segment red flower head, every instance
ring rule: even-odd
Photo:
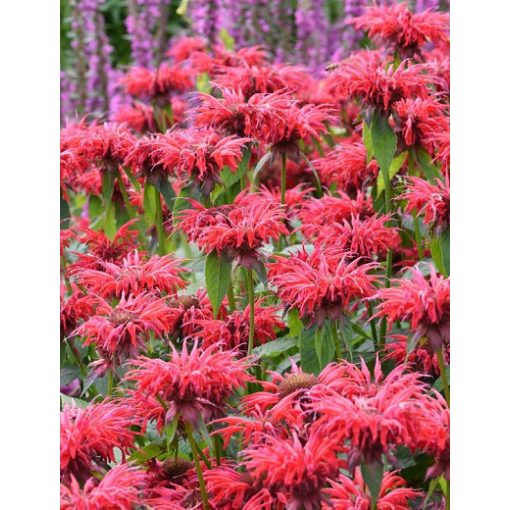
[[[111,469],[100,481],[94,477],[87,479],[82,490],[76,478],[72,477],[69,486],[61,484],[60,489],[60,510],[131,510],[136,505],[141,503],[141,491],[145,485],[145,472],[125,464],[120,464]]]
[[[213,54],[210,55],[204,52],[195,52],[192,56],[191,61],[192,67],[196,69],[200,72],[205,72],[214,78],[219,74],[223,73],[226,67],[263,66],[267,59],[267,53],[261,46],[255,46],[243,48],[236,51],[229,51],[220,45],[213,46]]]
[[[203,508],[199,497],[193,489],[179,485],[175,484],[170,487],[160,487],[151,491],[151,497],[147,498],[144,502],[150,510],[199,510]]]
[[[322,504],[322,510],[370,510],[371,500],[370,494],[359,469],[356,469],[353,481],[352,479],[340,473],[337,481],[330,480],[331,487],[323,490],[327,501]],[[410,507],[410,501],[415,499],[422,494],[420,491],[414,489],[406,488],[404,479],[400,477],[394,472],[385,472],[383,476],[382,482],[376,506],[377,510],[408,510]]]
[[[217,346],[222,345],[230,349],[245,351],[248,343],[249,331],[249,305],[242,311],[234,311],[224,320],[199,320],[194,323],[195,328],[201,328],[196,331],[195,335],[202,339],[203,346],[208,346],[213,345]],[[277,306],[273,306],[263,307],[259,301],[255,306],[255,326],[254,337],[256,345],[261,345],[270,340],[274,340],[276,336],[276,329],[284,329],[285,325],[276,313],[281,309]]]
[[[332,255],[328,250],[316,247],[310,255],[304,248],[289,257],[275,256],[275,262],[269,265],[268,277],[270,282],[277,287],[277,293],[281,300],[289,306],[298,310],[301,317],[310,319],[315,322],[321,322],[327,318],[339,318],[344,313],[352,311],[359,305],[359,300],[368,297],[375,291],[374,284],[379,278],[369,272],[377,267],[376,263],[361,264],[359,259],[348,261],[347,256],[340,257],[336,254]]]
[[[139,423],[133,415],[133,411],[128,406],[116,404],[112,402],[104,401],[102,403],[89,405],[85,408],[65,406],[60,416],[60,467],[63,480],[67,483],[73,475],[78,481],[83,482],[94,471],[102,470],[106,467],[106,463],[115,461],[114,448],[119,448],[124,455],[134,444],[134,433],[129,427]]]
[[[433,160],[434,162],[438,161],[441,163],[441,167],[442,171],[445,175],[449,173],[450,160],[450,131],[448,125],[448,129],[440,132],[430,133],[427,138],[422,141],[425,146],[433,145],[436,150],[436,155]]]
[[[340,100],[358,100],[365,106],[372,106],[388,110],[397,101],[404,98],[425,97],[429,96],[428,84],[434,82],[436,78],[423,73],[428,67],[424,64],[411,64],[407,61],[403,61],[395,70],[392,65],[388,66],[379,52],[371,51],[361,51],[341,62],[328,78],[332,93]]]
[[[417,268],[410,269],[412,275],[410,279],[397,279],[392,281],[393,286],[388,288],[380,289],[372,298],[381,300],[374,317],[387,317],[389,329],[395,321],[405,321],[409,322],[411,330],[415,332],[414,338],[419,339],[424,336],[428,339],[430,348],[434,351],[438,350],[444,344],[449,344],[450,310],[450,280],[436,273],[434,267],[430,264],[430,274],[428,278]]]
[[[405,144],[409,147],[421,144],[428,152],[433,154],[434,146],[430,141],[430,137],[435,133],[449,130],[449,117],[445,114],[447,106],[441,103],[436,99],[431,97],[419,98],[411,99],[403,99],[394,104],[394,108],[399,118],[401,129],[401,135]]]
[[[401,51],[403,55],[410,57],[428,42],[439,44],[448,42],[449,18],[448,14],[427,10],[416,14],[410,11],[405,3],[396,3],[392,5],[373,6],[367,7],[363,15],[347,20],[357,29],[367,30],[369,38],[379,38]]]
[[[312,389],[310,409],[322,416],[313,424],[323,435],[336,437],[339,442],[347,441],[351,449],[347,460],[351,471],[361,462],[368,464],[381,462],[383,452],[394,463],[398,462],[393,457],[395,448],[402,445],[413,451],[421,449],[433,439],[435,434],[440,434],[440,427],[434,414],[434,399],[429,395],[427,385],[420,381],[420,373],[404,373],[406,366],[401,364],[384,378],[377,358],[373,382],[364,361],[360,369],[346,362],[338,365],[338,378],[326,391],[319,387]]]
[[[411,213],[415,213],[419,215],[424,214],[424,224],[429,225],[437,232],[442,232],[449,226],[450,214],[450,190],[448,177],[446,176],[445,182],[437,178],[435,184],[417,177],[410,177],[407,191],[398,198],[407,200],[406,212]]]
[[[203,131],[194,129],[173,131],[157,136],[153,141],[153,158],[156,164],[160,165],[169,172],[174,172],[178,178],[195,183],[199,183],[204,194],[209,195],[216,183],[220,182],[219,175],[223,168],[228,167],[234,174],[242,157],[242,149],[250,139],[233,136],[224,137],[213,131]]]
[[[372,200],[359,193],[356,199],[352,199],[344,193],[340,192],[338,197],[327,195],[319,199],[311,198],[303,204],[302,208],[298,213],[298,217],[302,223],[301,230],[306,238],[312,239],[318,236],[324,228],[335,222],[340,224],[344,219],[348,219],[353,215],[358,215],[363,218],[373,215],[374,211],[372,205]]]
[[[72,293],[70,296],[66,296],[66,285],[61,281],[60,294],[60,331],[62,339],[71,336],[80,321],[85,320],[93,313],[93,308],[90,303],[90,301],[83,293],[83,292],[74,285],[72,285]]]
[[[156,126],[153,108],[140,102],[136,102],[131,106],[123,106],[116,112],[114,120],[119,123],[124,123],[129,126],[129,128],[139,133],[152,132],[156,131]]]
[[[362,220],[358,215],[352,215],[349,220],[345,219],[341,222],[333,223],[329,226],[324,227],[319,234],[316,243],[317,245],[321,244],[329,249],[333,253],[343,254],[347,252],[354,258],[368,258],[370,259],[385,256],[388,251],[397,248],[400,244],[400,237],[397,228],[384,225],[391,219],[388,215],[381,216],[375,215]]]
[[[133,67],[121,80],[127,93],[132,96],[160,100],[167,100],[169,94],[177,92],[184,92],[190,90],[193,86],[191,71],[183,68],[177,65],[173,66],[164,63],[156,70],[152,70],[140,67]]]
[[[237,351],[219,351],[214,346],[204,349],[199,349],[196,344],[190,351],[185,343],[180,353],[172,345],[172,355],[168,361],[143,357],[132,361],[133,368],[126,376],[126,380],[136,382],[136,387],[131,398],[135,406],[139,406],[140,413],[145,420],[156,419],[160,428],[166,420],[168,424],[178,415],[186,422],[197,423],[201,418],[206,422],[221,415],[227,400],[237,389],[244,388],[247,382],[253,378],[248,374],[249,363],[245,360],[236,359]]]
[[[119,297],[123,294],[137,294],[147,291],[153,291],[159,293],[173,294],[180,288],[186,285],[181,276],[188,271],[182,267],[182,260],[175,258],[171,255],[161,256],[153,255],[148,261],[143,261],[136,250],[127,255],[119,265],[107,262],[98,258],[97,263],[102,265],[102,270],[88,269],[77,269],[76,274],[77,281],[82,285],[87,288],[90,293],[96,294],[106,299],[114,296]]]
[[[260,197],[260,200],[253,200],[253,195],[248,199],[245,194],[239,194],[232,205],[226,205],[207,209],[195,201],[191,201],[194,208],[182,211],[180,227],[186,234],[189,240],[196,243],[200,249],[208,254],[215,251],[219,254],[223,254],[232,259],[237,258],[240,264],[249,267],[253,267],[260,257],[259,249],[272,239],[278,239],[280,234],[289,234],[283,223],[285,216],[281,206]]]
[[[313,188],[307,187],[303,187],[303,185],[298,185],[285,191],[285,203],[284,205],[287,210],[287,219],[289,220],[296,216],[297,212],[305,202],[305,197],[311,192]],[[269,188],[264,185],[260,186],[260,193],[266,200],[272,200],[277,203],[279,203],[281,199],[281,189]]]
[[[85,338],[84,345],[94,344],[103,359],[112,364],[118,366],[127,358],[137,356],[140,351],[145,351],[145,347],[150,331],[157,337],[172,331],[180,318],[180,311],[169,307],[166,302],[165,298],[156,298],[144,293],[126,298],[123,294],[117,306],[113,307],[101,298],[97,298],[97,304],[94,314],[76,330],[76,334]]]
[[[377,175],[378,167],[377,163],[373,160],[367,164],[367,154],[364,144],[358,141],[349,140],[342,143],[324,157],[314,160],[312,163],[318,172],[321,179],[327,186],[336,185],[339,191],[350,193],[355,193],[365,188],[368,184],[372,184]]]
[[[207,44],[205,40],[199,37],[183,37],[172,44],[171,48],[167,51],[166,55],[172,58],[175,63],[178,64],[190,58],[195,53],[205,53],[207,48]]]
[[[241,464],[254,484],[264,488],[274,495],[276,500],[284,504],[286,508],[296,510],[302,509],[311,510],[317,508],[321,498],[321,490],[328,478],[336,475],[341,467],[345,467],[345,461],[338,457],[339,445],[328,437],[313,430],[306,439],[300,438],[294,430],[290,438],[280,438],[268,435],[263,443],[253,444],[244,450],[241,454],[244,459]]]

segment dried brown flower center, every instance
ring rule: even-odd
[[[313,387],[318,381],[316,377],[312,374],[304,373],[295,373],[297,374],[292,374],[287,377],[280,383],[279,388],[279,393],[282,398],[298,390],[303,389],[308,389]]]
[[[163,470],[166,476],[169,480],[173,480],[182,476],[190,469],[193,467],[193,464],[189,461],[182,459],[165,459],[163,466]]]
[[[118,325],[126,323],[132,320],[136,317],[135,314],[132,313],[128,311],[120,309],[114,309],[110,315],[110,321],[115,324]]]

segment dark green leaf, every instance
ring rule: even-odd
[[[366,149],[367,155],[367,164],[371,162],[374,156],[372,140],[372,136],[370,126],[365,122],[363,125],[362,138]]]
[[[389,180],[393,179],[400,169],[405,161],[407,157],[407,152],[402,152],[392,160],[389,169]],[[379,172],[377,179],[377,197],[384,191],[384,181],[382,172]]]
[[[223,299],[227,292],[231,279],[231,262],[223,256],[219,256],[216,252],[213,252],[206,257],[205,270],[205,277],[207,292],[213,308],[213,311],[215,318],[217,314]]]
[[[99,197],[95,195],[90,195],[89,200],[89,214],[92,218],[96,217],[100,215],[103,209],[103,207],[101,201]]]
[[[383,116],[381,112],[375,112],[371,125],[371,138],[374,154],[382,173],[389,171],[389,169],[395,153],[396,147],[396,136],[389,124],[387,119]]]
[[[168,179],[164,178],[157,182],[156,187],[162,196],[166,204],[171,211],[174,206],[174,202],[176,197],[173,189]]]
[[[296,346],[299,340],[296,338],[283,337],[266,343],[254,349],[253,353],[263,358],[269,358],[276,357],[281,354]]]
[[[146,220],[149,225],[154,225],[156,221],[156,197],[155,190],[153,185],[147,182],[144,189],[143,203],[144,213]]]
[[[363,479],[368,487],[371,495],[372,501],[373,502],[377,501],[381,487],[382,480],[384,472],[384,467],[382,461],[376,461],[368,464],[364,463],[361,464],[361,470]]]
[[[445,276],[449,276],[450,270],[450,232],[448,227],[440,236],[436,236],[431,239],[431,244],[430,246],[432,258],[438,270]]]
[[[61,393],[60,396],[62,404],[62,405],[67,404],[74,405],[80,408],[85,408],[88,406],[88,402],[84,401],[84,400],[72,397],[70,397],[66,395]]]
[[[323,328],[318,328],[315,334],[315,346],[317,357],[319,364],[319,369],[321,370],[330,362],[334,360],[336,348],[335,341],[331,332],[331,328],[325,327],[321,327]],[[333,324],[329,326],[334,327]]]
[[[110,240],[113,240],[117,230],[116,224],[115,213],[115,207],[114,203],[110,202],[109,203],[106,208],[104,216],[103,229],[106,234]]]
[[[60,194],[60,213],[61,229],[65,229],[69,228],[71,213],[70,215],[70,210],[68,202],[64,199],[62,192]]]
[[[314,326],[310,328],[305,328],[301,333],[298,344],[301,357],[301,366],[304,372],[311,373],[318,375],[320,371],[319,360],[318,361],[315,345],[315,335],[316,327]]]
[[[288,322],[289,332],[290,336],[295,337],[299,336],[304,327],[303,323],[300,318],[298,310],[292,307],[288,312]]]
[[[416,154],[417,161],[426,177],[429,182],[435,182],[435,179],[441,177],[441,172],[437,167],[433,165],[431,161],[431,157],[425,149],[419,148]]]
[[[151,443],[136,451],[127,459],[131,462],[136,461],[141,463],[153,458],[157,457],[163,450],[161,446],[157,444]]]

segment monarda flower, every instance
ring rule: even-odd
[[[355,470],[354,480],[343,474],[339,473],[337,479],[329,481],[330,487],[325,488],[323,492],[325,499],[322,504],[322,510],[370,510],[371,506],[371,498],[370,494],[359,469]],[[384,472],[376,507],[377,510],[408,510],[410,507],[410,503],[423,493],[415,489],[406,488],[406,481],[394,472]]]
[[[425,225],[429,225],[436,233],[440,233],[446,229],[449,225],[450,217],[450,194],[449,179],[447,175],[444,181],[436,177],[435,184],[418,177],[409,177],[409,184],[405,192],[399,198],[407,200],[405,211],[409,213],[414,213],[418,215],[423,215],[423,221]]]
[[[242,157],[242,149],[251,139],[232,136],[222,136],[215,132],[190,129],[173,131],[157,137],[153,140],[153,157],[156,163],[186,182],[198,183],[203,193],[208,196],[216,183],[220,181],[219,174],[226,166],[234,174]]]
[[[353,215],[359,215],[361,219],[374,215],[374,212],[371,198],[358,193],[356,199],[352,199],[345,193],[339,191],[339,197],[327,195],[319,199],[311,198],[304,202],[297,215],[302,224],[300,228],[304,236],[308,239],[314,239],[321,233],[324,228],[335,222],[340,224],[344,219],[348,219]]]
[[[397,228],[384,225],[390,220],[390,216],[386,215],[382,216],[375,215],[364,219],[360,219],[359,215],[352,215],[349,219],[345,219],[341,222],[331,224],[322,229],[317,238],[316,245],[322,245],[333,253],[337,252],[340,255],[348,252],[351,257],[372,259],[385,256],[388,251],[397,248],[400,244],[400,237]]]
[[[365,106],[371,106],[385,110],[389,109],[396,102],[402,99],[418,97],[427,97],[429,93],[428,85],[436,81],[434,77],[424,73],[427,69],[426,64],[412,64],[404,60],[396,69],[386,63],[380,53],[375,51],[361,51],[341,62],[327,79],[330,89],[337,99],[341,101],[350,100],[358,100]]]
[[[100,480],[94,477],[88,478],[82,489],[76,479],[72,476],[68,485],[60,484],[60,510],[129,510],[142,502],[142,489],[144,488],[146,475],[144,471],[121,463],[113,468]]]
[[[131,105],[125,105],[119,108],[115,115],[114,120],[119,123],[124,123],[129,126],[129,128],[138,133],[144,133],[148,131],[152,132],[156,131],[157,127],[155,121],[153,108],[140,102],[136,102]]]
[[[283,222],[285,215],[283,209],[280,205],[262,198],[254,200],[252,195],[248,198],[244,193],[237,196],[233,204],[220,206],[207,209],[196,201],[190,201],[194,209],[183,210],[180,216],[180,227],[185,233],[190,241],[195,242],[201,250],[208,254],[214,252],[224,255],[231,260],[237,259],[240,264],[246,267],[254,267],[261,257],[260,248],[271,240],[276,240],[282,234],[287,235],[288,231]]]
[[[241,351],[245,351],[248,344],[249,334],[249,305],[242,311],[235,311],[228,315],[225,320],[201,320],[195,321],[193,325],[196,330],[195,335],[202,339],[202,345],[205,347],[212,345],[218,346],[222,345],[230,349],[236,349]],[[276,338],[276,329],[285,329],[285,325],[277,314],[281,307],[276,306],[263,306],[258,301],[255,305],[255,318],[254,339],[256,345],[261,345]]]
[[[114,448],[120,449],[123,454],[127,453],[129,448],[134,447],[134,433],[130,427],[139,423],[128,406],[106,401],[101,403],[92,404],[85,408],[65,406],[60,415],[60,462],[61,476],[66,484],[74,477],[80,482],[84,482],[94,471],[102,471],[107,467],[107,463],[115,461]]]
[[[283,503],[285,508],[296,510],[301,509],[311,510],[319,506],[321,498],[321,489],[327,484],[327,479],[337,475],[340,469],[345,466],[345,461],[338,456],[339,446],[335,441],[317,431],[313,431],[305,438],[300,438],[294,430],[290,438],[281,438],[269,435],[263,443],[253,444],[241,452],[241,464],[254,485],[260,485],[274,495],[276,501]]]
[[[158,69],[152,70],[140,67],[134,67],[120,80],[125,90],[129,95],[137,98],[142,98],[156,100],[167,100],[169,95],[176,92],[181,93],[190,90],[193,86],[191,71],[178,65],[171,66],[167,64],[162,64]]]
[[[71,336],[80,321],[85,320],[93,313],[93,308],[90,303],[90,302],[80,289],[76,285],[71,284],[72,293],[68,297],[66,285],[61,281],[60,292],[60,329],[61,339]]]
[[[126,380],[135,382],[136,387],[132,393],[131,400],[134,406],[139,406],[139,411],[145,420],[155,419],[161,427],[164,422],[169,423],[178,415],[184,421],[195,425],[202,419],[206,422],[221,415],[228,400],[236,390],[244,388],[246,383],[253,378],[248,372],[249,364],[246,359],[237,359],[237,352],[225,350],[221,351],[214,346],[204,349],[198,348],[196,343],[190,350],[185,343],[180,353],[172,345],[172,353],[168,361],[141,357],[130,362],[134,368],[126,374]]]
[[[449,18],[448,14],[428,10],[420,13],[412,13],[405,3],[396,3],[391,5],[371,6],[366,8],[365,12],[360,16],[346,20],[358,29],[367,30],[369,38],[379,38],[401,52],[403,56],[411,57],[428,42],[439,44],[449,42]]]
[[[97,258],[97,262],[102,265],[102,270],[88,269],[80,269],[75,272],[77,281],[87,289],[89,293],[96,294],[106,299],[113,297],[119,297],[123,294],[127,295],[132,294],[136,295],[145,291],[150,291],[172,295],[180,288],[185,287],[185,281],[181,278],[187,271],[182,265],[182,260],[175,258],[171,255],[159,256],[155,255],[144,262],[136,250],[126,256],[119,265],[107,262]]]
[[[421,381],[419,373],[404,373],[406,366],[401,364],[384,378],[377,358],[374,373],[374,380],[370,382],[370,375],[363,361],[361,370],[353,366],[350,371],[360,371],[359,375],[353,380],[348,377],[349,371],[345,370],[344,377],[340,377],[325,391],[318,387],[312,391],[310,409],[321,416],[313,425],[325,435],[341,442],[347,441],[351,451],[348,456],[348,465],[351,472],[360,462],[371,465],[382,462],[382,454],[386,455],[393,463],[397,463],[394,454],[397,446],[405,446],[412,451],[422,450],[433,439],[435,434],[441,434],[437,418],[434,414],[434,398],[429,395],[427,385]],[[336,386],[336,391],[331,390]]]
[[[86,346],[93,344],[103,359],[118,366],[129,357],[136,357],[140,351],[144,351],[150,332],[158,337],[173,330],[180,317],[180,312],[168,306],[165,298],[155,298],[145,293],[141,293],[127,298],[123,295],[115,307],[110,306],[104,299],[98,297],[94,313],[88,320],[79,326],[75,333],[85,339],[84,344]]]
[[[411,278],[392,279],[392,287],[381,289],[372,297],[381,301],[376,310],[374,317],[386,317],[390,329],[395,321],[407,321],[414,332],[413,339],[418,340],[423,337],[427,338],[431,349],[435,351],[439,350],[443,344],[448,345],[450,337],[450,280],[436,273],[434,267],[430,265],[430,276],[426,277],[418,268],[411,268]]]
[[[199,37],[183,37],[172,43],[172,44],[166,55],[172,58],[175,63],[177,64],[189,59],[195,52],[204,53],[207,48],[207,42],[203,39]]]
[[[269,264],[268,279],[276,287],[279,298],[287,305],[298,310],[300,317],[321,323],[328,318],[336,320],[340,318],[343,314],[352,312],[358,306],[360,300],[372,295],[375,290],[374,284],[379,278],[370,272],[379,266],[374,263],[362,264],[359,259],[349,260],[345,255],[341,257],[317,246],[310,255],[304,248],[287,258],[282,256],[275,256],[275,262]]]
[[[312,161],[313,166],[315,167],[320,177],[322,182],[329,186],[336,185],[337,189],[342,192],[355,194],[373,182],[377,176],[378,166],[374,159],[367,164],[367,153],[364,144],[358,141],[347,141],[341,143],[334,149],[323,157]]]
[[[449,118],[446,114],[447,106],[441,103],[436,99],[431,97],[419,98],[411,99],[402,99],[394,104],[394,111],[398,116],[400,127],[401,136],[406,146],[411,147],[421,145],[432,155],[436,144],[431,143],[431,136],[438,132],[442,132],[449,129]]]

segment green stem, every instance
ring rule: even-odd
[[[128,213],[129,218],[132,219],[137,216],[135,211],[129,199],[129,196],[119,170],[117,170],[117,180],[121,194],[122,195],[125,207]]]
[[[162,256],[166,254],[165,243],[165,233],[163,224],[162,209],[161,198],[158,189],[154,187],[155,200],[156,208],[156,226],[158,241],[158,254]]]
[[[193,459],[199,483],[200,490],[202,502],[205,510],[209,510],[209,506],[208,497],[207,493],[204,479],[198,456],[197,446],[193,436],[191,425],[187,422],[184,424],[188,440],[190,444]]]
[[[282,156],[281,177],[281,204],[283,205],[285,204],[286,184],[286,164],[287,156],[285,152],[283,152],[281,158]]]
[[[213,436],[213,441],[214,445],[216,462],[217,466],[221,466],[221,461],[222,449],[221,440],[220,436],[216,434],[216,435]]]
[[[335,343],[336,349],[336,356],[338,361],[342,359],[342,349],[340,340],[337,329],[337,325],[336,321],[331,321],[330,327],[333,338]]]
[[[423,251],[421,234],[420,231],[418,219],[416,214],[414,214],[413,217],[415,239],[417,246],[419,259],[422,260],[424,255]]]
[[[450,482],[448,479],[446,482],[446,489],[445,500],[446,506],[445,510],[450,510]]]
[[[370,318],[369,322],[370,322],[371,333],[374,341],[374,347],[378,346],[379,344],[376,325],[374,319],[370,319],[372,318],[374,313],[373,308],[373,304],[370,300],[368,303],[368,311]]]
[[[233,286],[232,282],[230,282],[227,291],[227,295],[229,306],[231,312],[235,311],[236,307],[236,305],[234,293]]]
[[[443,387],[446,401],[449,408],[450,404],[450,390],[446,373],[443,351],[442,347],[436,351],[440,372],[441,378],[443,383]]]
[[[389,250],[387,254],[386,263],[387,268],[386,269],[386,281],[385,286],[388,288],[391,284],[392,271],[393,257],[393,251]],[[381,322],[380,330],[379,335],[379,349],[383,349],[385,345],[386,336],[387,328],[387,321],[385,317],[384,317]]]
[[[84,377],[87,375],[87,370],[85,366],[82,361],[81,356],[76,346],[75,346],[73,338],[67,338],[67,342],[74,357],[79,367],[81,375]]]
[[[113,372],[110,368],[107,373],[108,381],[107,391],[107,395],[110,396],[113,394],[114,382],[113,376]]]
[[[248,356],[251,355],[254,345],[254,338],[255,316],[254,284],[253,283],[253,270],[249,267],[246,271],[247,279],[246,277],[249,308],[249,333],[248,350],[247,352]]]

